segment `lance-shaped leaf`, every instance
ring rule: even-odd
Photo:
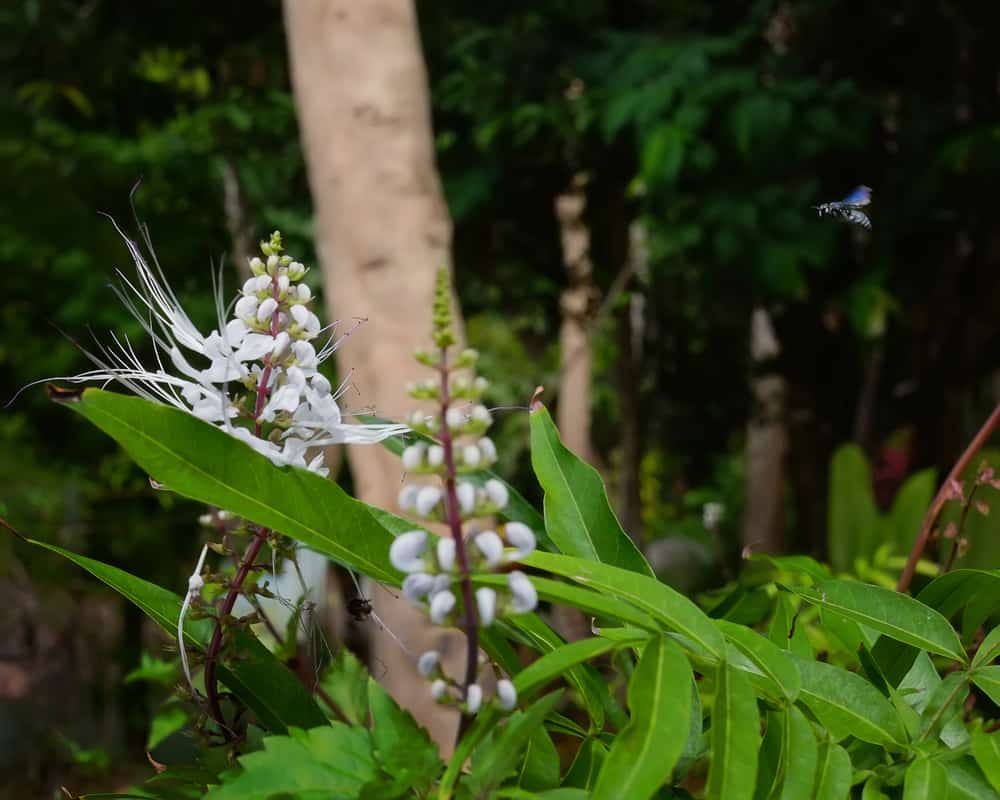
[[[649,576],[653,575],[652,569],[618,521],[611,508],[603,482],[595,469],[584,462],[564,446],[545,406],[538,406],[531,412],[530,429],[532,467],[545,493],[543,507],[547,533],[562,553],[609,564]]]
[[[980,729],[972,733],[971,743],[973,756],[984,774],[991,784],[994,790],[1000,790],[1000,732],[986,733]]]
[[[741,672],[723,661],[717,671],[715,695],[712,708],[710,736],[712,751],[706,794],[707,800],[749,800],[753,797],[758,761],[758,751],[760,743],[759,720],[756,699],[748,678]]]
[[[769,640],[752,629],[723,620],[716,620],[716,624],[736,648],[755,665],[774,683],[789,701],[794,701],[798,694],[801,683],[799,671],[786,650],[781,649]]]
[[[240,699],[256,713],[261,723],[270,731],[284,733],[289,726],[312,727],[327,724],[327,719],[299,679],[278,661],[255,637],[237,628],[232,628],[233,644],[237,656],[218,665],[219,677]],[[85,569],[137,606],[170,635],[175,637],[182,599],[169,591],[132,575],[120,569],[43,542],[27,540],[31,543],[57,553]],[[212,620],[204,619],[195,621],[185,620],[184,634],[187,644],[204,651],[212,632]]]
[[[626,797],[641,800],[652,796],[670,775],[683,750],[687,739],[691,706],[689,689],[692,673],[686,657],[669,638],[661,636],[650,640],[644,649],[629,684],[628,697],[631,716],[629,724],[618,735],[605,760],[592,795],[592,800],[615,800]]]
[[[820,583],[813,589],[800,589],[796,592],[809,602],[867,626],[897,640],[931,652],[965,662],[966,656],[958,635],[945,618],[938,612],[916,599],[883,587],[846,580],[831,580]]]
[[[796,706],[790,706],[785,712],[788,717],[788,733],[785,766],[785,775],[779,800],[798,800],[798,798],[812,797],[818,756],[818,747],[811,725],[802,712]]]
[[[852,778],[852,767],[849,755],[842,747],[831,741],[826,741],[821,744],[818,751],[814,795],[815,800],[845,800],[849,795]]]
[[[987,694],[994,703],[1000,704],[1000,665],[980,667],[972,673],[972,679],[975,684]]]
[[[185,412],[142,399],[88,388],[61,400],[72,410],[77,411],[115,439],[148,474],[178,494],[225,509],[251,521],[297,539],[334,560],[383,582],[398,583],[401,576],[389,565],[388,552],[393,537],[364,504],[346,494],[336,483],[300,468],[280,468],[242,442]]]
[[[929,800],[933,798],[946,798],[948,793],[946,772],[940,763],[925,756],[920,756],[913,761],[907,769],[904,782],[903,800]]]
[[[891,703],[870,683],[860,676],[830,664],[795,657],[803,680],[798,700],[806,706],[827,729],[836,741],[851,736],[875,744],[901,746],[905,736],[899,717]]]

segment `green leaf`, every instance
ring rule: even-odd
[[[404,710],[370,677],[367,684],[368,694],[368,706],[372,717],[371,734],[375,758],[384,771],[390,775],[401,789],[412,789],[419,794],[425,792],[443,769],[437,747],[430,738],[426,730],[418,725],[409,712]]]
[[[171,687],[181,678],[181,669],[178,657],[170,661],[162,660],[143,650],[140,657],[140,665],[126,674],[123,681],[126,685],[138,681],[145,681],[165,687]]]
[[[747,677],[724,661],[718,668],[710,734],[712,751],[706,794],[707,800],[739,800],[753,798],[757,767],[759,742],[759,721],[756,698]]]
[[[968,694],[968,677],[965,673],[953,672],[946,676],[934,689],[931,694],[928,702],[921,714],[921,723],[918,738],[922,740],[928,740],[936,737],[943,727],[960,712]]]
[[[322,675],[320,685],[350,724],[363,726],[367,724],[369,715],[367,686],[369,677],[364,665],[346,647],[342,647]]]
[[[292,728],[289,736],[274,736],[263,739],[263,750],[242,756],[239,760],[242,772],[206,793],[205,800],[270,800],[276,796],[339,798],[358,798],[364,786],[376,778],[376,770],[371,751],[371,741],[367,731],[335,722],[327,726],[306,731]]]
[[[778,796],[784,777],[786,751],[788,743],[787,716],[781,711],[768,712],[765,732],[759,753],[756,789],[753,796],[755,800],[769,800]]]
[[[526,791],[539,792],[557,787],[560,781],[560,764],[559,755],[551,738],[544,726],[539,726],[531,735],[518,779],[518,785]]]
[[[967,658],[958,635],[943,616],[918,600],[886,588],[847,580],[830,580],[817,585],[814,589],[798,589],[796,593],[811,603],[867,626],[901,642],[964,662]]]
[[[530,433],[532,466],[545,493],[543,507],[547,533],[564,554],[610,564],[648,576],[653,576],[652,569],[618,521],[611,508],[603,482],[595,469],[581,460],[562,444],[557,430],[544,406],[539,406],[530,414]]]
[[[895,708],[876,688],[862,677],[830,664],[795,657],[803,681],[798,700],[806,706],[827,729],[836,741],[850,736],[875,744],[901,746],[906,737]]]
[[[275,467],[269,460],[238,440],[211,425],[177,409],[137,398],[94,389],[85,389],[75,401],[64,401],[67,406],[87,418],[117,441],[135,461],[155,479],[178,494],[228,510],[251,521],[297,539],[343,565],[362,572],[379,581],[398,584],[401,577],[389,564],[388,551],[393,537],[364,504],[348,495],[335,483],[303,469]]]
[[[852,778],[852,767],[849,755],[842,747],[831,741],[825,741],[819,746],[815,781],[815,800],[844,800],[849,797]]]
[[[237,628],[231,628],[233,649],[238,656],[218,665],[218,677],[248,706],[254,710],[263,726],[273,732],[284,732],[288,726],[316,726],[325,724],[326,718],[309,693],[296,676],[276,659],[255,637]],[[175,637],[182,599],[169,591],[114,567],[39,541],[27,540],[31,543],[59,554],[85,569],[137,606],[170,635]],[[211,635],[213,621],[209,619],[193,621],[185,619],[185,642],[204,651]]]
[[[850,444],[838,448],[831,461],[829,491],[828,530],[828,549],[833,567],[838,571],[849,571],[853,566],[854,560],[859,557],[870,558],[879,543],[880,517],[873,494],[870,470],[863,452],[857,445]]]
[[[506,778],[514,772],[523,752],[535,730],[541,727],[545,718],[561,695],[561,691],[556,691],[535,702],[525,711],[518,711],[509,716],[497,736],[477,749],[473,758],[469,774],[463,778],[463,784],[476,796],[486,796]]]
[[[947,797],[948,789],[946,772],[941,764],[925,756],[920,756],[911,763],[906,772],[904,781],[903,800],[936,800]]]
[[[150,724],[150,728],[145,747],[146,751],[152,751],[166,738],[182,729],[187,725],[189,720],[188,713],[179,704],[171,703],[157,710]]]
[[[981,666],[987,665],[996,659],[1000,654],[1000,626],[996,626],[988,633],[979,646],[972,660],[971,665],[973,670]]]
[[[976,686],[985,692],[995,704],[1000,705],[1000,665],[980,667],[972,673],[971,677]]]
[[[968,755],[958,759],[948,761],[944,763],[948,782],[948,789],[947,800],[1000,800],[1000,793],[992,788],[975,760]]]
[[[774,645],[771,641],[749,628],[731,623],[725,620],[716,620],[716,624],[730,641],[754,664],[759,668],[764,675],[778,687],[780,693],[789,701],[794,701],[798,694],[801,684],[799,671],[787,652]]]
[[[608,753],[608,749],[598,738],[590,738],[582,742],[563,780],[564,786],[577,787],[583,789],[590,789],[595,785],[605,758]]]
[[[971,742],[973,756],[994,790],[1000,791],[1000,732],[995,732],[988,734],[979,729],[972,733]]]
[[[779,591],[773,617],[769,626],[768,637],[776,646],[803,658],[813,658],[813,652],[805,631],[806,625],[797,625],[797,615],[793,599],[794,595],[787,591]]]
[[[536,552],[524,560],[525,564],[565,577],[611,595],[619,600],[625,600],[668,628],[681,634],[704,651],[708,657],[719,660],[725,650],[725,639],[709,617],[688,598],[657,580],[628,570],[592,561],[561,555]]]
[[[894,542],[894,552],[900,554],[909,552],[921,527],[923,519],[936,491],[936,472],[932,469],[926,469],[907,478],[897,492],[886,520],[890,541]]]
[[[631,716],[630,722],[617,736],[605,760],[592,795],[593,800],[613,800],[624,797],[640,799],[651,797],[669,776],[684,748],[687,738],[691,706],[689,692],[678,689],[688,686],[693,678],[687,659],[670,639],[662,636],[650,640],[644,649],[629,684],[628,697]]]
[[[796,706],[790,706],[785,712],[789,722],[789,731],[787,740],[785,774],[779,800],[796,800],[800,798],[813,797],[812,791],[814,786],[818,756],[818,747],[811,725],[803,713]]]
[[[519,695],[528,694],[543,686],[555,678],[563,675],[566,670],[573,666],[589,660],[609,651],[622,646],[621,642],[596,637],[565,644],[542,656],[520,671],[513,680]]]
[[[961,569],[947,573],[932,580],[917,596],[918,600],[935,609],[946,618],[950,618],[976,597],[985,596],[995,597],[1000,604],[1000,571]]]

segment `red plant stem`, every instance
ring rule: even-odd
[[[466,670],[463,685],[463,697],[467,697],[468,687],[476,681],[478,654],[478,617],[472,587],[469,567],[462,530],[462,517],[456,489],[456,474],[453,451],[454,443],[447,421],[447,413],[450,406],[449,373],[447,359],[447,348],[442,347],[439,369],[441,376],[441,428],[440,441],[444,452],[446,501],[446,521],[456,546],[456,557],[459,567],[464,610],[464,626],[467,640]],[[463,736],[470,717],[463,715],[459,725],[456,742]]]
[[[219,701],[216,674],[216,666],[221,648],[225,621],[230,615],[237,599],[243,589],[243,584],[254,565],[257,557],[271,530],[259,527],[246,551],[235,576],[231,582],[218,616],[211,641],[206,653],[203,674],[209,711],[227,741],[232,741],[234,737],[224,720]],[[264,368],[257,386],[254,435],[260,437],[262,430],[261,416],[269,394],[269,381],[273,367],[272,360],[273,354],[268,354],[264,360]],[[272,337],[276,337],[278,333],[280,307],[276,308],[271,317],[269,331]],[[279,301],[279,289],[276,270],[272,278],[272,296]]]
[[[914,576],[917,564],[925,549],[934,525],[950,494],[951,481],[957,481],[1000,422],[1000,404],[998,404],[964,451],[939,489],[924,518],[921,528],[896,587],[898,592],[907,591]]]

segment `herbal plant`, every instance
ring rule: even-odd
[[[914,595],[842,576],[807,556],[751,556],[738,579],[724,591],[695,602],[658,581],[618,522],[598,474],[564,447],[545,407],[535,400],[529,411],[532,467],[545,496],[541,514],[488,469],[495,456],[479,401],[486,384],[456,372],[474,367],[473,353],[450,357],[445,282],[439,284],[432,351],[418,355],[435,376],[410,392],[436,406],[411,418],[407,443],[388,438],[409,473],[429,482],[404,486],[401,506],[447,527],[442,537],[347,495],[289,442],[353,436],[366,443],[401,432],[399,428],[344,427],[325,383],[284,357],[281,332],[318,331],[281,279],[282,255],[265,250],[251,323],[244,298],[235,305],[246,330],[239,345],[220,329],[206,338],[187,337],[172,294],[151,302],[150,311],[168,309],[158,344],[181,374],[142,370],[132,361],[103,358],[93,379],[116,378],[147,396],[131,397],[96,389],[50,391],[55,399],[110,434],[160,486],[227,512],[229,521],[212,548],[233,562],[215,573],[194,572],[188,597],[48,543],[26,540],[72,560],[139,606],[191,655],[192,685],[180,690],[203,735],[196,763],[165,763],[140,790],[101,797],[211,798],[643,798],[1000,798],[1000,664],[1000,632],[991,622],[1000,608],[1000,570],[952,570],[931,579]],[[256,618],[233,619],[228,599],[234,591],[252,597],[267,591],[249,578],[261,572],[260,550],[291,558],[294,540],[425,605],[433,622],[463,629],[469,646],[463,674],[445,675],[435,653],[418,657],[435,696],[457,707],[459,739],[446,763],[420,728],[347,653],[338,653],[316,684],[302,682],[255,633]],[[574,607],[593,619],[591,637],[566,643],[535,607],[536,602]],[[207,372],[186,369],[174,350],[193,341],[211,362]],[[487,659],[502,675],[495,701],[484,700],[479,676]],[[251,332],[269,337],[252,358],[242,348]],[[242,403],[228,392],[238,387],[247,393]],[[240,535],[250,538],[245,550],[232,544]],[[198,601],[201,580],[213,589]],[[233,361],[246,368],[230,378]]]

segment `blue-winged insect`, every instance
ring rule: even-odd
[[[846,197],[841,201],[824,203],[814,207],[820,216],[832,216],[847,222],[859,225],[870,230],[872,226],[869,218],[861,209],[869,205],[871,201],[871,188],[862,185],[857,187]]]

